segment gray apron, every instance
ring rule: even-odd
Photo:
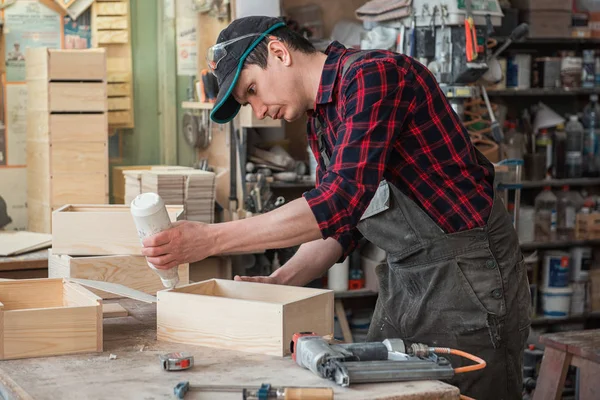
[[[383,180],[358,225],[358,229],[366,239],[387,252],[387,263],[376,267],[380,290],[368,336],[368,341],[380,341],[386,338],[401,338],[408,341],[424,343],[432,347],[448,347],[465,351],[483,358],[487,364],[486,369],[457,375],[449,382],[459,387],[461,393],[476,399],[521,399],[522,389],[522,359],[530,324],[530,293],[526,269],[516,233],[509,215],[499,196],[495,194],[493,207],[486,226],[448,235],[411,199],[394,185]],[[322,129],[317,125],[318,141],[325,168],[329,162],[325,148]],[[454,368],[473,363],[460,357],[449,356]],[[475,149],[480,164],[490,163],[481,153]],[[344,65],[343,74],[355,57],[351,56]]]

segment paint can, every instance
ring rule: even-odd
[[[573,294],[573,289],[569,286],[562,288],[541,287],[542,309],[544,317],[551,318],[563,318],[569,315],[571,299]]]
[[[592,262],[592,249],[589,247],[575,247],[571,249],[570,260],[570,272],[572,281],[587,281],[588,279],[590,269]]]
[[[530,54],[516,54],[507,58],[506,88],[529,89],[531,86],[531,66],[532,58]]]
[[[591,50],[583,50],[582,55],[582,82],[581,86],[584,88],[593,88],[595,85],[595,78],[596,80],[595,71],[595,50]]]
[[[549,252],[544,254],[543,267],[543,281],[542,286],[548,288],[563,288],[568,286],[569,282],[569,254],[564,252],[554,251],[556,252]]]
[[[562,58],[561,63],[561,80],[563,88],[578,88],[581,86],[582,66],[583,62],[582,58],[570,55],[567,55]]]
[[[570,315],[579,315],[583,314],[586,310],[587,290],[588,283],[585,281],[581,281],[577,282],[572,282],[571,286],[573,289],[573,294],[571,300],[570,311]]]
[[[541,88],[557,88],[561,87],[561,57],[539,57],[534,60],[532,79],[532,87]]]

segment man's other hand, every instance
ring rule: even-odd
[[[254,282],[258,283],[277,284],[283,284],[276,277],[270,276],[240,276],[236,275],[234,278],[235,281],[239,281]]]

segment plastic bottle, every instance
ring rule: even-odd
[[[536,152],[542,154],[546,154],[546,164],[545,168],[547,172],[552,165],[553,161],[553,155],[552,146],[553,148],[552,138],[547,129],[542,129],[537,133],[535,142],[536,148]]]
[[[130,211],[133,217],[141,243],[144,238],[158,233],[171,227],[171,222],[163,200],[157,193],[146,192],[139,195],[131,202]],[[168,288],[173,288],[179,283],[178,266],[168,269],[158,269],[148,261],[147,263],[159,276],[164,286]]]
[[[583,150],[583,141],[584,129],[582,124],[578,120],[577,115],[571,115],[569,121],[566,125],[567,141],[566,152],[566,156],[567,178],[578,178],[582,176],[583,160],[582,154]]]
[[[594,94],[590,96],[590,101],[584,109],[582,120],[582,123],[585,130],[584,150],[583,154],[584,160],[584,175],[592,177],[597,176],[600,172],[600,161],[599,140],[598,136],[600,133],[600,106],[598,103],[598,94]]]
[[[550,187],[545,187],[541,193],[537,195],[534,202],[535,212],[535,231],[534,235],[536,241],[552,241],[556,240],[557,219],[557,197],[552,192]]]
[[[553,176],[558,179],[562,179],[566,177],[566,147],[567,135],[564,129],[564,124],[558,124],[554,136],[554,143],[553,150],[554,154],[553,159]]]
[[[573,202],[573,198],[569,192],[569,186],[565,185],[557,195],[557,240],[573,240],[575,235],[576,206]]]

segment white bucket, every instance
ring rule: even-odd
[[[541,287],[542,307],[543,315],[547,318],[563,318],[569,315],[571,299],[573,294],[573,290],[571,286],[564,288]]]
[[[328,289],[335,291],[347,291],[349,282],[349,257],[345,257],[347,258],[341,263],[337,263],[332,266],[328,271]]]

